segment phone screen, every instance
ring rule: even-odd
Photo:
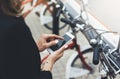
[[[58,40],[58,43],[57,44],[50,47],[53,51],[57,50],[61,47],[67,42],[72,39],[71,37],[66,34],[63,36],[64,40]]]

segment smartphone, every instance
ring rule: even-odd
[[[72,34],[68,32],[66,33],[61,37],[65,38],[63,40],[59,39],[58,38],[58,43],[57,44],[52,46],[47,49],[49,53],[52,53],[57,50],[64,45],[67,44],[72,41],[73,38],[74,40],[74,35],[72,35]]]

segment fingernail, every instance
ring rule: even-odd
[[[58,40],[55,40],[55,43],[58,43]]]
[[[65,45],[64,48],[68,48],[68,45]]]

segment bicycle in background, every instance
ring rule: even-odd
[[[54,2],[56,1],[52,0],[28,0],[24,2],[23,1],[23,5],[28,3],[29,1],[31,4],[31,6],[32,8],[26,12],[25,12],[23,16],[24,18],[28,15],[29,15],[30,12],[34,11],[36,13],[40,20],[40,24],[42,25],[49,30],[51,30],[53,34],[55,34],[59,35],[59,31],[66,27],[67,24],[62,22],[61,22],[59,18],[64,17],[59,6],[61,5],[58,4]]]
[[[24,12],[23,10],[23,18],[25,18],[35,9],[39,6],[43,4],[46,4],[47,2],[47,0],[25,0],[22,2],[22,6],[25,8],[27,4],[31,4],[29,5],[30,9]]]
[[[92,16],[86,11],[83,0],[80,0],[82,4],[82,7],[80,7],[76,2],[75,4],[74,0],[68,0],[63,4],[64,3],[60,0],[56,0],[57,3],[60,4],[61,9],[65,17],[62,21],[70,25],[72,30],[72,31],[69,32],[73,34],[74,35],[76,35],[77,32],[81,31],[88,41],[92,48],[93,56],[93,60],[92,58],[93,63],[89,63],[91,61],[89,60],[88,60],[88,64],[85,60],[89,57],[84,56],[84,51],[77,50],[78,54],[74,55],[74,56],[72,55],[71,59],[68,61],[66,73],[66,79],[86,79],[84,75],[87,75],[87,78],[89,78],[93,75],[95,79],[99,77],[101,77],[98,79],[114,79],[120,72],[120,39],[119,35],[109,30],[102,25]],[[95,74],[94,76],[94,72],[96,73],[96,69],[93,67],[97,67],[94,65],[98,65],[99,67],[99,72],[100,74]],[[75,41],[74,43],[77,49],[79,49],[79,45],[78,47]],[[80,60],[82,63],[79,64]],[[78,10],[81,8],[81,9],[79,12]],[[80,71],[84,71],[85,72],[80,72]],[[91,54],[87,55],[90,56]],[[77,63],[76,65],[76,61],[78,64]],[[75,6],[77,7],[74,7]],[[84,77],[81,77],[82,76]]]

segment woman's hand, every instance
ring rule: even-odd
[[[65,45],[63,46],[59,49],[54,52],[48,56],[48,58],[42,63],[43,65],[42,70],[45,71],[51,71],[55,62],[60,58],[63,56],[64,52],[64,49],[65,51],[68,47],[68,45]]]
[[[37,44],[39,51],[41,51],[46,50],[44,49],[51,47],[49,46],[55,45],[58,41],[55,39],[63,39],[63,37],[53,34],[43,34],[43,36],[42,34],[40,38],[37,42]]]

